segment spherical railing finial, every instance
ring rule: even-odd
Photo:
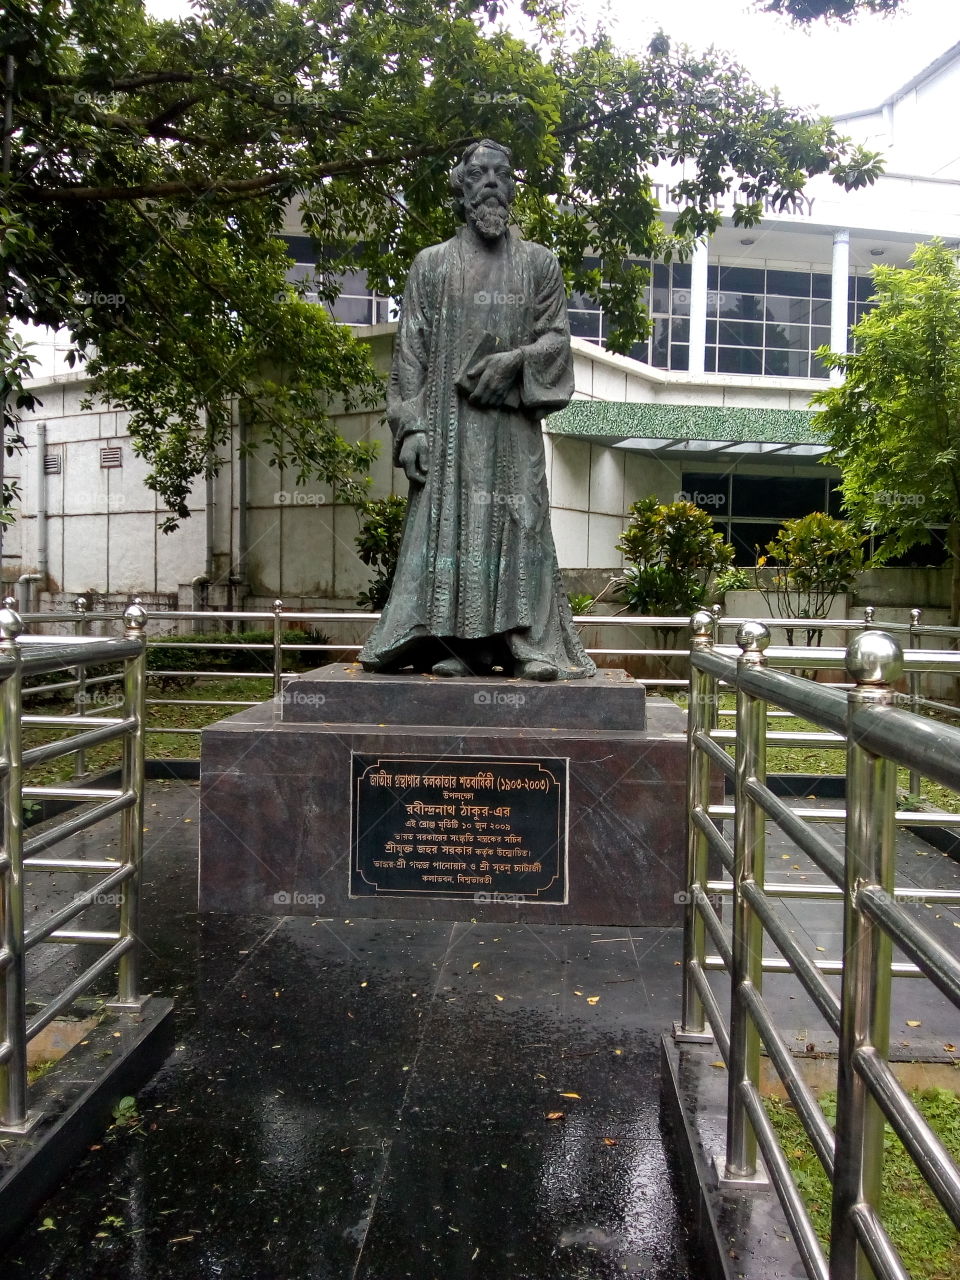
[[[2,603],[3,607],[14,610],[17,609],[18,602],[15,596],[11,595],[7,595],[3,599]]]
[[[281,612],[284,608],[284,603],[282,599],[278,598],[273,601],[273,608],[275,612]]]
[[[124,610],[123,619],[127,633],[135,635],[142,634],[146,626],[148,615],[139,597],[135,597],[131,604]]]
[[[873,626],[876,610],[874,606],[866,606],[864,609],[864,624],[867,626]]]
[[[693,614],[690,620],[690,625],[694,641],[712,640],[715,620],[713,614],[705,609],[700,609]]]
[[[0,640],[7,642],[13,642],[24,631],[24,625],[20,614],[8,602],[6,597],[0,610]]]
[[[86,611],[89,603],[85,595],[81,594],[76,597],[73,608],[78,612],[82,613]]]
[[[900,646],[892,636],[882,631],[866,631],[855,636],[848,645],[845,659],[847,671],[858,686],[890,685],[900,677],[904,668],[903,654]]]
[[[911,626],[919,626],[922,613],[921,608],[913,608],[910,612]]]
[[[737,631],[736,641],[744,656],[748,655],[762,654],[770,644],[771,636],[769,629],[765,624],[757,620],[747,620],[741,624]]]

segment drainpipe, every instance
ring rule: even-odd
[[[848,335],[849,321],[848,314],[849,292],[850,235],[848,229],[839,229],[834,232],[833,247],[831,300],[831,351],[845,354],[848,350]],[[843,374],[838,370],[830,370],[830,381],[836,385],[843,381]]]
[[[229,591],[229,608],[233,610],[242,607],[242,592],[247,576],[248,531],[247,510],[247,459],[246,455],[247,423],[242,401],[238,406],[238,424],[236,462],[238,478],[237,485],[238,500],[237,555],[228,581]],[[234,624],[231,629],[240,629],[239,624]]]
[[[37,451],[36,468],[37,504],[36,510],[37,530],[37,549],[36,566],[40,584],[38,590],[46,590],[48,583],[48,535],[47,512],[47,486],[45,466],[47,422],[38,422],[36,428]]]

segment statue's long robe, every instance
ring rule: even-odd
[[[564,286],[558,263],[548,249],[509,233],[492,252],[480,250],[465,229],[451,240],[421,252],[413,263],[402,306],[387,404],[397,466],[402,443],[412,431],[425,431],[429,449],[425,484],[411,483],[408,512],[390,598],[359,659],[370,668],[401,667],[426,651],[443,658],[443,646],[426,641],[501,637],[516,663],[537,659],[555,666],[561,679],[587,676],[595,670],[573,629],[551,531],[541,421],[546,413],[564,408],[573,393],[573,375]],[[457,386],[478,347],[490,348],[492,335],[501,351],[523,349],[523,362],[512,398],[518,407],[474,407]]]

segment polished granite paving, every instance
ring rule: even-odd
[[[66,1280],[222,1277],[226,1280],[457,1280],[563,1280],[631,1276],[654,1280],[684,1280],[702,1275],[679,1200],[659,1118],[659,1037],[678,1013],[680,938],[676,930],[332,920],[201,917],[195,912],[196,788],[180,783],[153,783],[149,794],[144,923],[148,988],[176,998],[178,1022],[177,1050],[138,1098],[140,1122],[108,1133],[0,1257],[0,1276]],[[74,959],[51,948],[44,980],[62,979]],[[49,888],[50,901],[72,889],[69,876]]]

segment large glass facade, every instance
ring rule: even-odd
[[[836,517],[842,517],[841,496],[835,479],[826,474],[783,476],[771,472],[747,474],[733,470],[718,473],[689,471],[682,472],[682,490],[689,500],[711,514],[715,527],[734,548],[736,565],[754,566],[786,519],[798,518],[814,512],[825,512]],[[914,567],[929,567],[942,565],[946,559],[945,528],[932,528],[930,543],[914,545],[901,556],[889,560],[887,564]],[[872,539],[864,546],[868,555],[876,548]]]
[[[707,287],[705,369],[707,373],[826,379],[827,371],[814,352],[830,342],[831,274],[825,271],[759,266],[711,264],[708,268]],[[690,365],[691,265],[687,263],[652,264],[646,299],[652,328],[646,341],[635,344],[629,354],[635,359],[665,370],[686,371]],[[349,272],[341,279],[342,293],[330,307],[333,316],[344,323],[357,325],[383,323],[393,315],[390,300],[369,290],[364,270]],[[573,293],[568,300],[571,335],[604,346],[610,324],[600,304],[583,294]],[[850,276],[849,286],[848,325],[853,326],[869,308],[873,286],[870,274]],[[288,278],[309,281],[315,274],[310,243],[305,237],[287,237],[293,263]],[[600,258],[586,258],[587,269],[600,269]]]

